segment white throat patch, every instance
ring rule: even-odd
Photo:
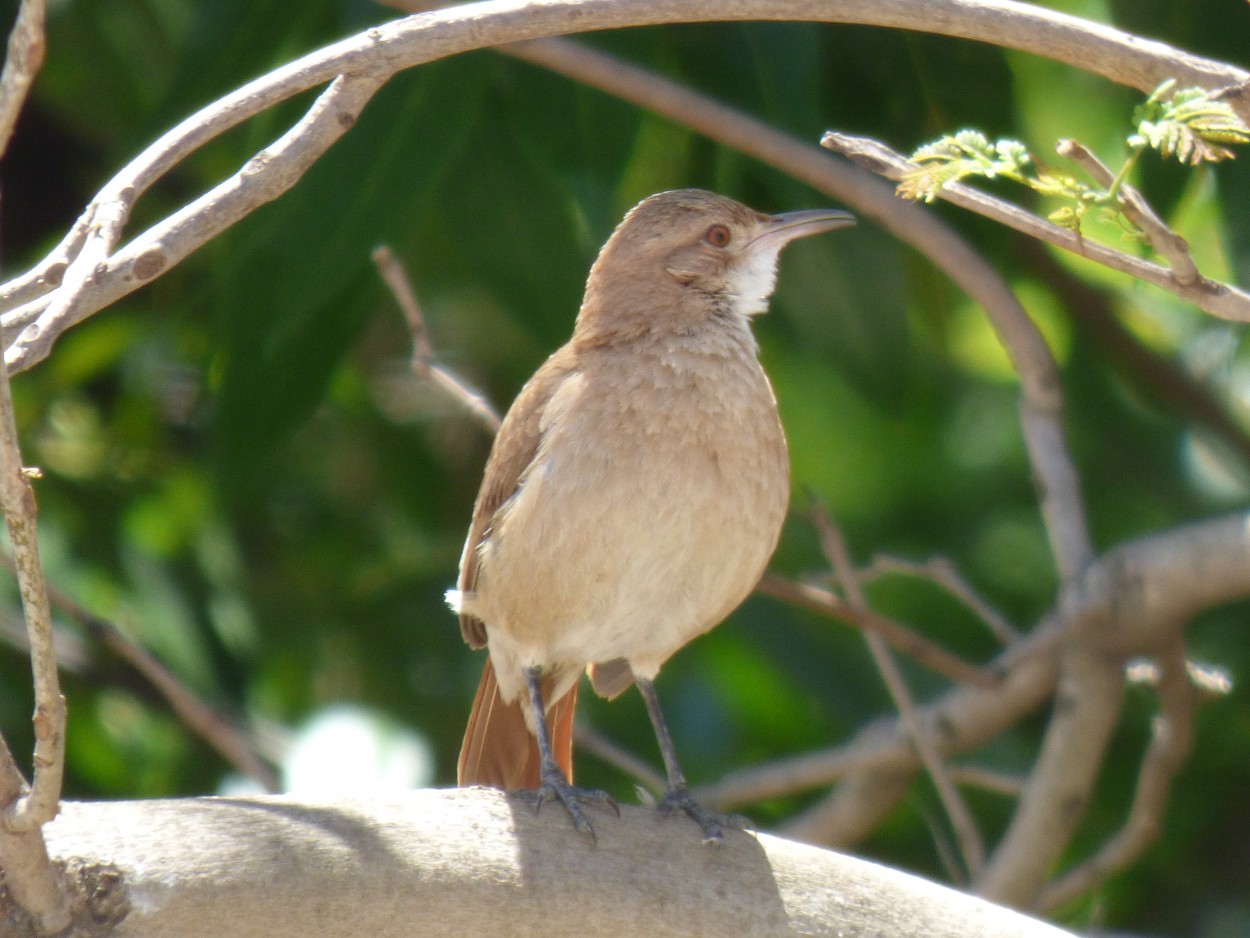
[[[747,263],[731,268],[728,286],[736,312],[744,316],[752,316],[766,312],[769,299],[775,287],[778,259],[781,244],[774,250],[752,251]]]

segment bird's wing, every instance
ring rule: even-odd
[[[489,536],[497,512],[516,492],[525,471],[532,462],[541,442],[543,414],[552,398],[567,378],[576,372],[575,355],[568,345],[553,354],[525,385],[507,413],[493,444],[487,463],[461,560],[458,588],[464,597],[476,589],[481,545]],[[467,643],[474,648],[485,647],[487,640],[484,622],[463,611],[460,615],[461,631]]]

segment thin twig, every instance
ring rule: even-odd
[[[619,770],[654,793],[659,794],[666,790],[667,784],[665,777],[650,766],[647,762],[604,735],[580,722],[574,726],[574,740],[578,747]]]
[[[809,583],[793,582],[775,573],[766,573],[756,587],[758,592],[830,617],[865,631],[874,631],[882,635],[893,648],[930,670],[955,682],[993,688],[1001,682],[1001,676],[988,670],[971,665],[903,625],[869,608],[857,607],[843,600],[831,591]]]
[[[221,713],[201,699],[173,674],[151,653],[125,635],[116,625],[91,613],[70,597],[49,585],[48,592],[51,605],[76,622],[86,633],[99,641],[138,672],[165,700],[176,717],[193,732],[201,737],[241,773],[253,779],[270,792],[278,792],[281,787],[274,769],[257,754],[256,747],[249,743],[247,734]],[[4,562],[9,563],[9,557],[0,554]]]
[[[57,816],[64,766],[65,701],[60,692],[48,597],[38,550],[36,504],[28,471],[23,467],[14,417],[11,390],[5,369],[0,365],[0,506],[4,511],[30,644],[35,701],[35,741],[34,770],[30,792],[15,804],[3,807],[2,824],[11,831],[30,831]]]
[[[1234,286],[1200,277],[1192,283],[1182,283],[1172,268],[1130,255],[1085,238],[1079,233],[1055,224],[1002,199],[961,183],[951,183],[938,192],[941,198],[1031,236],[1163,289],[1215,317],[1232,321],[1250,321],[1250,294]],[[881,176],[897,181],[913,166],[907,158],[875,140],[831,132],[822,137],[822,144]]]
[[[935,557],[923,562],[916,562],[880,553],[873,555],[871,564],[858,574],[863,582],[869,582],[884,574],[899,573],[928,579],[947,592],[981,620],[1003,645],[1009,645],[1020,637],[1019,631],[997,610],[976,592],[947,557]]]
[[[1158,838],[1172,780],[1188,756],[1192,746],[1194,709],[1197,695],[1189,676],[1182,646],[1178,643],[1159,660],[1159,686],[1160,711],[1153,721],[1151,740],[1139,770],[1137,785],[1128,815],[1123,826],[1096,854],[1052,882],[1040,894],[1037,905],[1041,911],[1051,910],[1088,892],[1131,864]]]
[[[14,553],[18,581],[30,644],[35,697],[35,738],[34,773],[30,791],[15,803],[1,805],[3,826],[13,832],[30,831],[52,819],[57,814],[64,763],[65,702],[60,692],[50,614],[37,543],[37,511],[30,479],[32,474],[23,467],[7,370],[0,368],[0,500]],[[43,32],[45,8],[44,2],[23,2],[10,38],[4,69],[0,76],[0,154],[6,146],[36,72],[44,59],[45,43]]]
[[[1152,248],[1166,260],[1177,283],[1184,288],[1192,288],[1204,280],[1189,250],[1188,243],[1163,222],[1138,190],[1126,183],[1120,182],[1119,192],[1123,201],[1122,209],[1126,218],[1139,228]],[[1102,187],[1107,188],[1113,184],[1116,175],[1091,151],[1074,139],[1065,139],[1058,142],[1056,149],[1059,155],[1071,160],[1084,169],[1089,176]]]
[[[1116,316],[1107,290],[1077,277],[1040,242],[1028,237],[1016,238],[1015,253],[1027,262],[1059,300],[1059,305],[1071,318],[1075,327],[1091,336],[1106,350],[1110,361],[1164,404],[1172,406],[1204,427],[1239,457],[1243,464],[1250,466],[1250,435],[1224,401],[1175,361],[1149,347]]]
[[[930,727],[923,724],[908,689],[883,637],[871,629],[864,632],[866,642],[903,723],[926,769],[933,781],[957,839],[965,868],[971,877],[976,878],[982,873],[985,860],[984,844],[971,813],[948,773]],[[825,507],[813,499],[812,519],[826,557],[841,583],[850,604],[862,609],[868,608],[867,601],[854,569],[845,540]]]
[[[993,771],[982,767],[956,764],[950,764],[948,769],[951,779],[958,784],[1009,797],[1018,797],[1023,787],[1024,781],[1021,777]]]
[[[492,436],[498,432],[501,422],[500,417],[484,396],[459,378],[449,369],[434,361],[434,352],[425,319],[405,268],[388,247],[380,246],[373,251],[372,258],[383,280],[391,291],[407,322],[412,339],[411,369],[418,379],[430,382],[475,417]]]

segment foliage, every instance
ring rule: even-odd
[[[27,459],[45,469],[38,487],[46,558],[54,584],[139,638],[194,690],[278,744],[346,704],[400,723],[429,742],[437,784],[447,784],[482,659],[465,648],[441,594],[453,577],[488,441],[475,423],[408,375],[408,333],[368,261],[372,246],[386,241],[411,269],[439,357],[501,407],[571,327],[588,264],[622,212],[645,193],[684,184],[714,188],[770,211],[824,205],[813,192],[687,131],[529,66],[484,52],[429,64],[393,82],[296,189],[124,303],[78,328],[15,386]],[[860,561],[879,549],[919,559],[943,554],[1014,623],[1027,628],[1051,602],[1054,577],[1020,436],[1015,380],[983,316],[941,277],[870,224],[787,251],[772,314],[755,322],[792,446],[797,509],[808,486],[832,507]],[[255,75],[389,15],[364,0],[75,0],[52,5],[48,64],[1,173],[5,268],[15,272],[50,248],[106,177],[178,119]],[[1130,369],[1093,325],[1106,315],[1210,392],[1244,434],[1250,415],[1242,334],[1178,303],[950,214],[1013,284],[1061,358],[1072,436],[1099,546],[1246,502],[1245,459],[1147,373]],[[814,143],[827,125],[905,142],[953,125],[999,128],[1026,140],[1072,134],[1103,150],[1121,139],[1128,97],[1071,70],[989,47],[883,30],[756,24],[633,30],[584,40],[686,81]],[[756,596],[727,623],[680,653],[657,682],[688,774],[699,784],[746,765],[839,742],[890,707],[858,635],[805,612]],[[1077,925],[1200,936],[1250,921],[1243,844],[1250,842],[1250,692],[1242,685],[1201,712],[1194,756],[1177,785],[1162,841],[1142,864],[1064,914]],[[223,790],[232,772],[115,656],[69,624],[70,798],[196,794]],[[1186,171],[1143,160],[1141,185],[1214,277],[1250,274],[1250,171],[1245,159]],[[893,576],[872,585],[873,603],[974,662],[992,657],[996,644],[963,608],[927,585]],[[1111,4],[1117,23],[1202,51],[1250,30],[1247,5],[1201,2]],[[285,108],[212,144],[139,203],[148,218],[221,179],[262,147],[294,112]],[[927,784],[917,783],[907,806],[856,850],[941,877],[941,811]],[[1237,144],[1204,103],[1175,94],[1143,111],[1136,134],[1181,160]],[[1087,850],[1121,823],[1154,704],[1136,691],[1093,806]],[[1191,635],[1195,655],[1243,676],[1250,668],[1241,608],[1210,616]],[[655,763],[654,744],[637,695],[606,704],[583,695],[588,723]],[[29,699],[23,651],[0,652],[0,726],[16,752],[29,752]],[[952,156],[1063,189],[1019,149],[960,134]],[[813,531],[797,516],[787,526],[774,568],[793,575],[825,567]],[[1028,726],[999,739],[974,761],[1007,773],[1027,770],[1038,739]],[[580,777],[630,800],[632,781],[585,755]],[[804,797],[752,808],[763,825],[791,817]],[[918,667],[907,671],[920,697],[944,686]],[[1005,818],[1006,802],[975,793],[982,817]]]
[[[1132,224],[1124,217],[1121,187],[1143,152],[1149,148],[1193,166],[1234,158],[1228,146],[1250,143],[1250,130],[1218,93],[1195,87],[1176,90],[1174,78],[1162,83],[1132,115],[1136,131],[1126,138],[1127,156],[1108,187],[1092,186],[1042,166],[1028,151],[1024,144],[1014,139],[989,140],[978,130],[963,130],[916,149],[911,158],[916,167],[899,182],[898,193],[905,198],[933,202],[944,187],[971,177],[1006,178],[1047,196],[1056,197],[1065,203],[1048,215],[1057,224],[1078,231],[1089,207],[1102,207],[1104,218],[1132,230]]]

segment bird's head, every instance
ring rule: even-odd
[[[710,317],[729,316],[739,320],[765,311],[774,287],[779,252],[789,241],[853,224],[854,217],[843,211],[820,209],[766,216],[730,198],[700,190],[670,190],[648,197],[629,212],[605,244],[591,270],[584,304],[578,320],[578,333],[622,336],[663,329],[689,330]]]

